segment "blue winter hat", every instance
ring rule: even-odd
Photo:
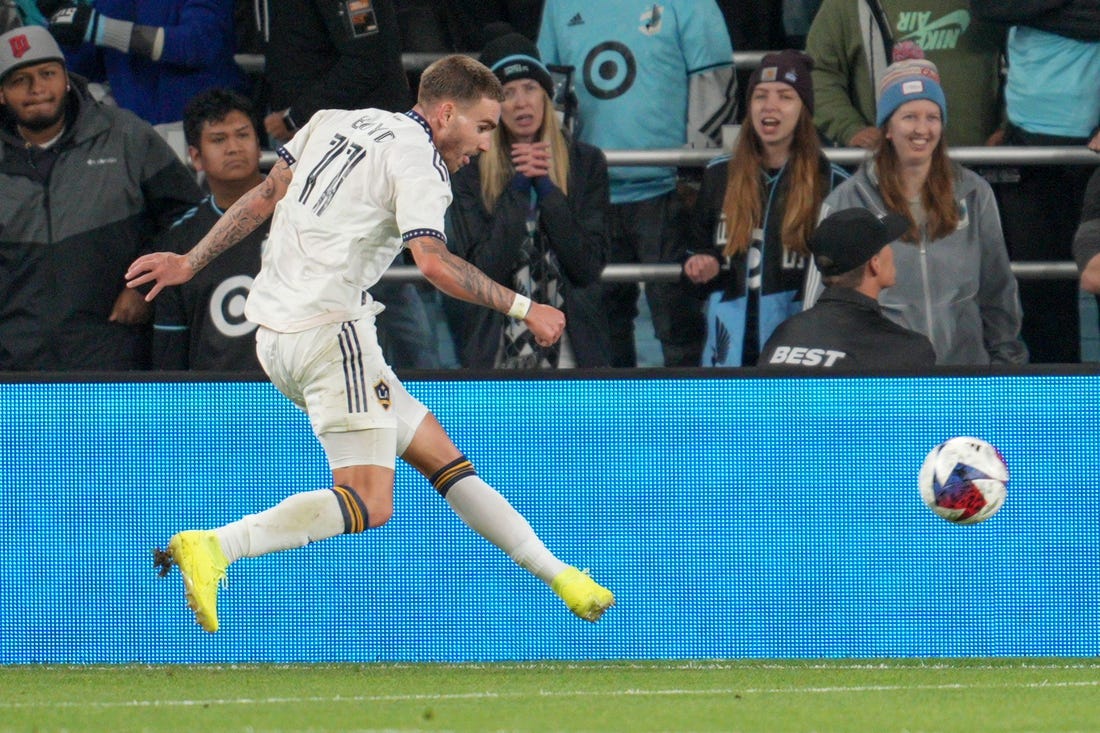
[[[879,88],[876,125],[881,127],[901,105],[907,102],[922,99],[931,100],[939,106],[943,123],[947,123],[947,109],[946,100],[935,64],[925,59],[907,59],[892,64],[888,67]]]

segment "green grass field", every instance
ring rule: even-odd
[[[15,731],[491,731],[857,731],[1004,731],[1100,731],[1100,661],[1061,659],[960,660],[710,661],[425,665],[57,666],[0,666],[0,730]]]

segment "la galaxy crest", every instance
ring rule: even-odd
[[[388,383],[384,380],[379,380],[374,386],[374,391],[377,401],[384,409],[388,410],[392,406],[391,391]]]

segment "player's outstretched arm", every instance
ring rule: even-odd
[[[144,299],[151,302],[165,286],[181,284],[188,281],[218,255],[245,238],[271,216],[278,201],[284,197],[292,178],[292,173],[285,161],[279,160],[265,179],[231,206],[205,236],[186,254],[160,252],[144,255],[133,262],[126,273],[127,287],[133,288],[151,282],[155,283]]]
[[[408,246],[419,269],[434,286],[449,296],[487,307],[515,318],[522,318],[540,345],[548,346],[558,341],[564,329],[565,317],[561,311],[548,305],[531,302],[514,291],[494,281],[473,265],[450,252],[442,241],[433,237],[419,237],[409,241]]]

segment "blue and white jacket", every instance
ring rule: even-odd
[[[761,171],[763,190],[763,225],[754,231],[753,241],[746,253],[730,258],[722,254],[726,241],[726,221],[722,209],[725,196],[730,155],[715,158],[706,168],[692,219],[692,247],[688,254],[709,254],[724,265],[718,277],[700,287],[707,296],[706,313],[707,332],[701,366],[742,366],[747,354],[755,364],[755,357],[777,326],[787,318],[802,309],[802,289],[807,258],[784,249],[781,240],[781,228],[786,205],[789,178],[786,166],[777,171]],[[847,172],[822,156],[819,165],[828,192],[848,177]],[[750,297],[755,291],[759,296],[755,319],[749,321]]]

